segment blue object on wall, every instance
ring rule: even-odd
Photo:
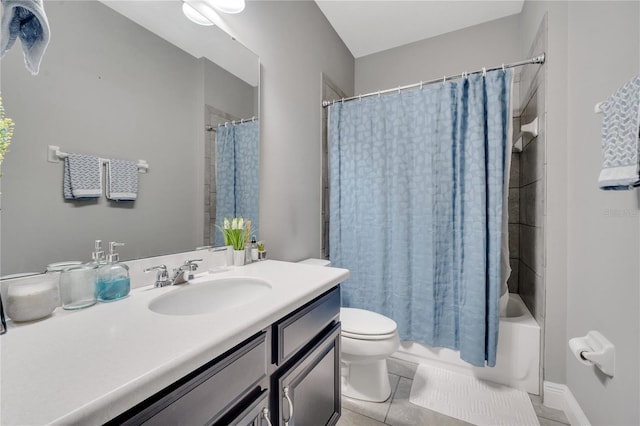
[[[495,365],[499,318],[501,233],[506,151],[509,140],[511,70],[498,70],[443,84],[434,84],[410,91],[334,104],[330,109],[329,132],[330,198],[330,243],[332,265],[349,269],[352,275],[343,285],[343,304],[382,313],[396,320],[401,339],[423,342],[431,346],[459,349],[461,358],[474,365]]]

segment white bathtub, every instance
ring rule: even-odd
[[[486,380],[520,389],[532,394],[539,394],[540,327],[530,313],[518,294],[510,294],[507,309],[507,316],[500,318],[496,367],[475,367],[460,359],[458,351],[445,348],[432,348],[416,342],[405,341],[401,343],[400,349],[391,356],[408,361],[427,364],[474,376]]]

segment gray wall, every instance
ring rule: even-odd
[[[315,3],[310,1],[292,2],[249,1],[242,14],[224,17],[240,41],[261,57],[261,95],[260,236],[265,242],[269,257],[285,260],[295,260],[321,256],[321,128],[322,72],[346,92],[353,93],[354,59]]]
[[[258,97],[256,94],[257,89],[205,58],[201,58],[200,61],[203,68],[204,76],[204,100],[206,105],[212,106],[236,117],[244,119],[248,119],[258,115],[258,109],[256,103]],[[256,75],[258,72],[259,63],[256,62]]]
[[[526,1],[522,16],[522,50],[532,43],[536,29],[544,15],[548,13],[547,145],[546,268],[546,303],[545,380],[566,383],[592,424],[639,424],[640,377],[639,294],[640,271],[638,271],[640,218],[638,204],[638,191],[606,192],[598,189],[597,182],[602,160],[600,133],[602,116],[594,114],[592,107],[640,71],[640,4],[636,2],[544,2]],[[583,366],[568,352],[568,338],[586,335],[589,330],[599,330],[616,345],[616,376],[608,380],[595,369]]]
[[[464,71],[471,71],[522,59],[519,48],[518,31],[519,19],[518,14],[489,22],[385,51],[356,59],[355,89],[356,93],[366,93],[437,78],[446,75],[458,74]]]
[[[590,330],[599,330],[616,345],[616,376],[608,380],[596,370],[582,365],[570,355],[567,360],[567,384],[593,424],[621,425],[640,424],[640,376],[640,290],[640,274],[637,266],[640,256],[638,191],[609,192],[598,190],[596,183],[601,165],[600,131],[602,116],[593,114],[593,106],[635,75],[640,74],[640,27],[639,14],[640,2],[568,2],[568,121],[567,125],[569,188],[568,231],[569,275],[567,305],[567,337],[583,336]]]
[[[122,241],[128,244],[120,252],[126,258],[193,249],[201,235],[193,225],[195,216],[190,206],[202,203],[202,192],[197,189],[198,176],[194,164],[198,147],[203,144],[202,120],[203,112],[202,73],[195,59],[161,39],[144,30],[97,2],[47,2],[47,11],[53,35],[38,76],[34,77],[25,70],[20,44],[16,45],[2,60],[2,95],[8,114],[17,124],[10,153],[3,164],[2,193],[2,274],[43,269],[47,263],[63,260],[88,260],[95,239]],[[64,202],[62,195],[63,163],[54,164],[46,162],[46,149],[51,143],[68,152],[88,153],[108,158],[145,159],[151,166],[149,175],[140,175],[139,198],[132,209],[130,203],[110,203],[103,197],[96,202]],[[101,15],[89,20],[87,11],[99,11]]]

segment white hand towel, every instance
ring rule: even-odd
[[[70,153],[64,160],[64,169],[63,190],[65,199],[72,199],[95,198],[100,197],[102,193],[102,169],[101,160],[97,157],[89,155]]]
[[[124,160],[110,159],[107,164],[107,198],[111,200],[120,201],[131,201],[136,200],[138,189],[138,168],[137,163]]]
[[[43,0],[1,0],[2,8],[2,18],[0,22],[0,59],[12,47],[17,38],[20,38],[24,55],[26,67],[34,75],[38,74],[41,61],[50,39],[50,33],[48,21],[44,9]]]
[[[640,75],[635,77],[620,88],[605,100],[602,105],[603,116],[602,131],[603,167],[599,177],[599,185],[601,189],[629,189],[640,185],[639,153],[640,145]]]

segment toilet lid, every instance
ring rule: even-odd
[[[354,308],[341,308],[340,318],[342,325],[342,331],[352,335],[378,336],[383,335],[387,335],[395,333],[397,329],[397,325],[395,321],[383,315],[371,311]]]

